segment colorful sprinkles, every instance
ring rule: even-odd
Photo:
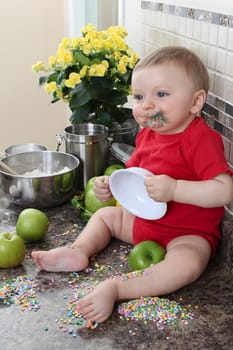
[[[27,276],[19,276],[12,279],[2,281],[4,282],[0,284],[0,303],[7,306],[12,305],[17,305],[21,306],[21,311],[27,310],[32,311],[38,311],[41,305],[36,298],[36,292],[39,288],[39,284],[37,280]]]
[[[163,329],[167,326],[177,326],[179,322],[186,324],[190,320],[194,318],[194,314],[192,310],[190,305],[185,307],[173,300],[163,298],[155,297],[142,297],[142,298],[131,300],[128,302],[121,303],[118,307],[118,312],[121,316],[120,315],[121,319],[142,321],[146,323],[153,320],[159,329]]]

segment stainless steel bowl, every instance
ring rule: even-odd
[[[62,204],[72,198],[75,193],[77,185],[79,160],[71,154],[53,151],[33,151],[29,152],[19,153],[3,158],[2,161],[17,172],[20,175],[11,175],[2,169],[0,167],[0,181],[3,194],[9,202],[16,204],[23,207],[30,207],[39,208],[54,207]]]
[[[27,143],[23,144],[18,144],[10,146],[9,147],[5,149],[5,155],[7,156],[18,153],[33,151],[42,151],[47,150],[47,147],[43,145],[39,144]]]

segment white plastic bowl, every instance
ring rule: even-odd
[[[163,202],[157,202],[150,198],[147,193],[144,183],[145,179],[145,174],[151,172],[145,169],[137,167],[130,167],[132,168],[116,170],[112,173],[109,179],[109,183],[111,191],[116,200],[128,211],[136,216],[146,219],[151,220],[158,219],[164,216],[167,210],[167,204]]]

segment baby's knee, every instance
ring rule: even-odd
[[[186,267],[185,269],[184,267],[184,272],[189,283],[191,283],[198,279],[200,277],[204,270],[206,266],[200,260],[192,259]]]
[[[116,223],[121,222],[121,216],[122,218],[121,212],[121,208],[119,207],[107,206],[109,207],[104,207],[98,210],[95,214],[97,216],[108,226],[112,229],[115,225]]]
[[[113,206],[105,206],[107,207],[103,207],[99,209],[95,212],[95,215],[97,215],[102,218],[107,219],[105,218],[111,217],[111,218],[117,215],[118,209],[120,208]]]
[[[201,276],[205,269],[208,263],[208,259],[203,259],[202,256],[196,253],[195,250],[190,249],[188,258],[186,259],[185,260],[181,267],[181,270],[185,280],[188,282],[186,283],[191,283],[195,281]]]

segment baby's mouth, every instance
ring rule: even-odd
[[[149,115],[144,117],[144,119],[143,123],[144,127],[147,127],[153,129],[159,128],[163,126],[167,121],[167,119],[164,114],[159,111],[155,113],[149,116]]]

